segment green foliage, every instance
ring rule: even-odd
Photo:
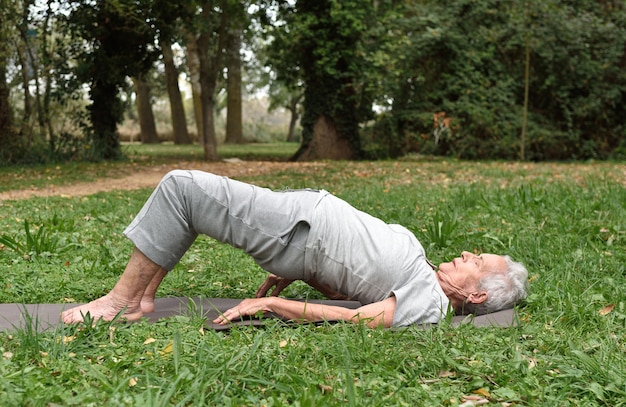
[[[67,244],[60,239],[57,234],[52,234],[46,229],[45,225],[41,225],[36,232],[31,231],[30,223],[24,219],[24,241],[17,237],[4,234],[0,235],[0,243],[13,250],[23,256],[36,256],[57,254],[76,246],[76,244]],[[51,223],[59,228],[59,218],[55,215]]]
[[[445,212],[441,212],[437,211],[434,215],[431,222],[426,225],[425,240],[426,241],[439,248],[444,248],[450,245],[454,241],[456,232],[458,225],[456,219],[456,215]]]
[[[398,156],[397,145],[405,152],[410,150],[468,158],[515,158],[519,157],[524,93],[524,61],[527,42],[530,47],[530,95],[528,126],[527,157],[534,160],[595,158],[607,158],[626,135],[622,118],[626,81],[623,68],[626,45],[626,8],[617,4],[613,8],[589,7],[555,1],[517,2],[457,0],[442,2],[421,2],[404,4],[387,18],[389,31],[396,39],[385,37],[378,52],[386,56],[393,74],[381,78],[378,103],[389,110],[381,119],[386,125],[374,128],[373,140],[384,148],[389,139],[388,156]],[[450,120],[443,127],[433,119],[437,113]]]
[[[155,26],[150,21],[155,17],[150,12],[151,1],[108,1],[92,3],[88,1],[76,0],[72,2],[72,11],[67,20],[67,27],[75,39],[86,41],[85,48],[77,47],[74,56],[79,63],[73,70],[79,82],[90,84],[90,96],[93,103],[89,106],[90,126],[85,132],[91,140],[95,158],[103,159],[117,159],[121,155],[119,139],[116,133],[117,124],[121,122],[123,109],[118,93],[128,76],[139,76],[149,70],[157,56],[153,45],[156,35]]]
[[[371,117],[371,96],[368,88],[363,86],[367,66],[359,47],[362,35],[367,32],[368,16],[372,15],[371,2],[358,0],[346,1],[325,0],[313,2],[305,1],[298,2],[294,5],[284,4],[282,15],[286,23],[282,30],[276,30],[268,58],[285,57],[292,67],[285,67],[284,62],[272,63],[280,69],[281,78],[291,87],[301,81],[304,85],[304,95],[302,123],[302,148],[306,148],[312,139],[314,126],[321,117],[325,117],[335,127],[340,138],[348,141],[355,156],[360,157],[362,150],[359,134],[359,124]]]

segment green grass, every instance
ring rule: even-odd
[[[434,160],[413,157],[399,161],[320,163],[241,178],[246,181],[275,188],[323,187],[386,221],[404,224],[420,238],[433,262],[446,260],[463,250],[508,253],[529,266],[532,294],[520,310],[521,325],[504,329],[441,326],[433,329],[378,330],[350,324],[286,327],[277,321],[263,329],[239,328],[222,334],[202,329],[201,317],[179,317],[153,324],[98,323],[94,328],[61,327],[57,332],[38,333],[30,329],[0,334],[0,405],[260,405],[275,406],[356,405],[460,405],[467,396],[486,397],[495,405],[503,403],[533,406],[626,405],[626,167],[625,163],[543,164]],[[120,233],[150,194],[149,190],[103,193],[79,198],[57,197],[0,202],[0,234],[22,244],[23,250],[0,249],[0,301],[24,303],[87,301],[108,292],[120,274],[133,247]],[[201,237],[161,286],[158,295],[243,297],[252,296],[265,274],[249,258],[234,249]],[[295,284],[284,292],[289,297],[316,296],[305,285]],[[72,172],[61,166],[59,173]]]
[[[239,158],[243,160],[262,160],[283,161],[290,157],[295,153],[299,146],[297,143],[277,142],[271,143],[245,144],[223,144],[218,146],[218,153],[221,158]],[[203,150],[201,146],[197,145],[175,145],[167,143],[163,144],[146,145],[140,144],[128,144],[123,147],[124,152],[128,157],[145,156],[154,157],[161,160],[166,159],[185,159],[187,160],[194,159],[198,160],[203,158]]]

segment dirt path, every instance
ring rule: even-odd
[[[306,163],[265,162],[248,162],[233,160],[234,161],[209,163],[205,162],[184,162],[168,165],[160,165],[141,169],[120,178],[103,178],[93,182],[76,183],[67,185],[53,185],[44,188],[15,190],[0,192],[0,201],[26,199],[34,197],[61,196],[81,196],[116,190],[131,190],[143,188],[154,188],[165,174],[171,170],[178,168],[203,170],[217,174],[232,177],[263,174],[273,171],[296,167],[319,166],[324,164]]]

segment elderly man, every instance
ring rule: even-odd
[[[524,266],[505,256],[464,252],[459,257],[436,268],[426,259],[423,247],[411,232],[399,225],[388,224],[354,208],[344,201],[324,191],[306,190],[276,192],[204,172],[176,170],[166,175],[124,233],[136,246],[120,279],[108,294],[87,304],[62,312],[62,320],[67,323],[80,322],[88,312],[93,319],[111,320],[122,311],[125,319],[136,320],[154,310],[154,298],[161,281],[180,259],[200,233],[244,250],[263,268],[272,274],[257,290],[257,298],[245,300],[213,321],[221,324],[262,311],[275,313],[289,319],[311,321],[332,320],[363,321],[370,326],[403,326],[415,323],[438,323],[450,308],[458,312],[484,313],[512,307],[526,297],[527,272]],[[348,298],[359,301],[363,306],[355,310],[341,307],[298,302],[275,296],[293,280],[303,280],[331,298]],[[274,286],[270,297],[264,296]]]

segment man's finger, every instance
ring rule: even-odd
[[[272,286],[274,286],[274,282],[270,281],[268,277],[259,287],[255,295],[256,298],[260,298],[266,296],[267,293]]]

